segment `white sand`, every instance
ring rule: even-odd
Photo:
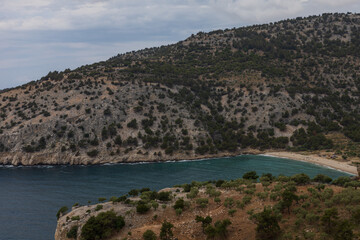
[[[286,152],[267,152],[263,155],[267,155],[277,157],[286,158],[296,160],[303,161],[333,168],[342,171],[356,175],[358,175],[357,168],[356,166],[351,165],[351,161],[343,162],[338,161],[317,156],[318,155],[303,155],[298,153]]]

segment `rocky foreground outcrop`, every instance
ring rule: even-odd
[[[122,216],[126,223],[119,231],[113,230],[110,239],[143,239],[143,234],[148,230],[153,231],[158,237],[161,233],[164,221],[169,222],[173,225],[171,230],[175,239],[192,239],[197,240],[218,237],[229,239],[261,239],[265,236],[275,239],[284,237],[288,239],[303,238],[310,235],[315,239],[322,238],[331,240],[335,236],[355,236],[359,233],[359,229],[355,223],[359,220],[358,211],[358,200],[360,196],[359,181],[349,178],[340,178],[328,184],[332,179],[322,175],[318,175],[312,180],[304,174],[298,174],[291,177],[280,176],[276,179],[269,174],[263,175],[260,179],[261,183],[254,183],[253,179],[257,178],[256,173],[251,172],[244,176],[248,180],[240,179],[232,181],[195,182],[177,187],[160,190],[170,198],[159,197],[161,194],[143,189],[140,197],[123,198],[112,197],[112,202],[100,203],[93,205],[73,207],[72,211],[59,218],[55,235],[55,240],[84,239],[83,230],[84,225],[87,225],[87,239],[93,239],[95,232],[88,230],[98,225],[89,225],[89,219],[102,213],[114,212],[118,216]],[[211,220],[203,225],[201,219],[207,218]],[[327,221],[329,215],[337,221]],[[225,220],[226,224],[219,227]]]

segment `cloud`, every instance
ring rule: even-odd
[[[81,0],[64,0],[60,1],[46,0],[36,0],[32,1],[22,0],[2,0],[0,12],[0,31],[64,30],[69,30],[103,28],[130,28],[147,25],[164,25],[164,22],[172,22],[207,21],[212,24],[221,21],[234,23],[249,22],[270,21],[290,17],[295,17],[299,14],[303,15],[314,10],[314,5],[316,9],[332,10],[337,7],[359,7],[358,0],[344,0],[340,1],[336,0],[185,0],[181,1],[173,0],[134,0],[130,1],[118,0],[89,1]]]
[[[119,53],[178,41],[184,39],[193,33],[224,28],[229,28],[261,23],[272,22],[283,19],[318,14],[325,12],[360,12],[360,4],[359,0],[190,0],[47,0],[0,0],[0,60],[0,89],[6,86],[13,85],[21,79],[29,78],[34,79],[41,77],[51,70],[61,70],[68,67],[72,68],[95,61],[104,60]]]

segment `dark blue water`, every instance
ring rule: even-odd
[[[90,199],[94,204],[99,197],[120,196],[135,188],[149,187],[157,190],[177,184],[188,183],[194,180],[199,181],[222,179],[234,179],[239,178],[246,172],[254,170],[259,174],[266,173],[290,175],[303,172],[312,177],[320,173],[335,178],[342,176],[348,176],[348,174],[308,163],[284,159],[262,156],[245,155],[236,157],[195,161],[126,165],[121,164],[115,165],[87,166],[26,167],[0,167],[0,240],[46,240],[53,239],[56,226],[56,213],[61,206],[66,205],[70,208],[76,202],[86,205]]]

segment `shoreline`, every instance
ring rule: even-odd
[[[316,164],[325,167],[329,167],[339,171],[345,172],[353,175],[358,176],[358,172],[356,166],[351,165],[351,161],[343,162],[333,160],[313,154],[306,155],[297,153],[289,152],[281,152],[277,151],[279,152],[266,152],[260,155],[289,159],[293,160],[306,162]]]
[[[233,157],[244,155],[258,155],[274,157],[290,159],[291,160],[307,162],[325,167],[327,167],[353,175],[358,176],[358,172],[356,166],[351,165],[351,161],[343,162],[333,160],[313,154],[305,154],[283,151],[267,151],[265,152],[253,149],[248,149],[243,151],[239,151],[234,153],[210,154],[199,156],[194,155],[185,157],[186,156],[180,156],[167,159],[151,159],[149,160],[141,159],[129,161],[108,161],[94,163],[84,164],[69,163],[63,164],[50,164],[46,163],[30,164],[20,164],[16,165],[10,164],[0,164],[0,167],[10,168],[13,167],[44,167],[67,166],[88,166],[122,164],[136,164],[159,163],[189,161],[204,160],[220,158],[224,158]]]

